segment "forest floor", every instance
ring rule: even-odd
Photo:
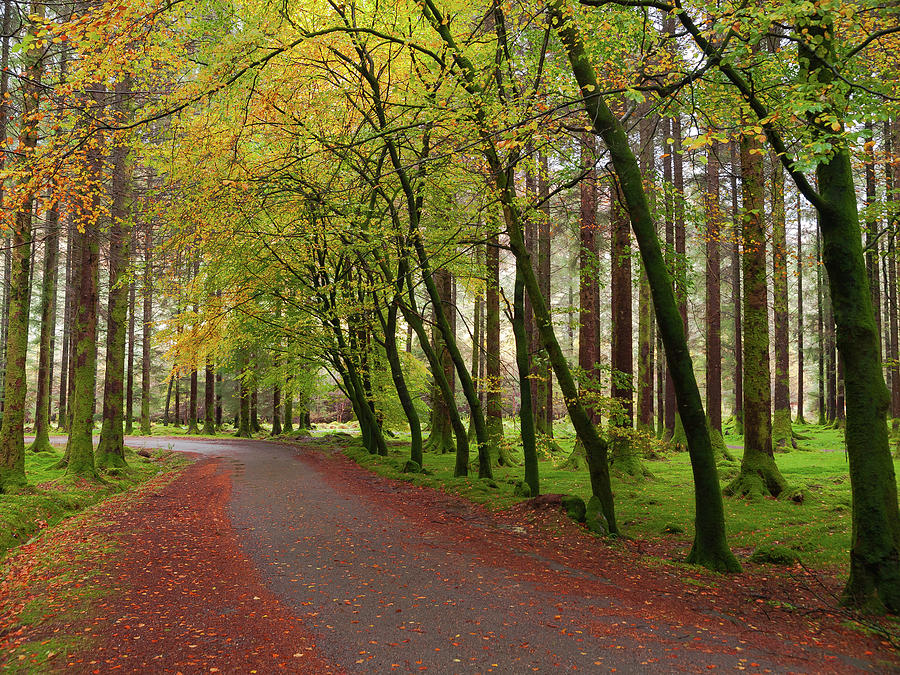
[[[705,671],[724,668],[760,672],[882,672],[900,667],[890,641],[834,605],[840,579],[826,572],[749,566],[743,575],[721,576],[671,561],[668,541],[600,540],[554,509],[532,509],[525,503],[494,511],[451,494],[373,474],[342,454],[340,442],[321,438],[294,445],[238,440],[128,439],[131,446],[165,447],[194,454],[199,459],[175,478],[161,476],[136,491],[108,500],[16,551],[5,563],[4,595],[0,596],[0,666],[14,672],[290,672],[557,672],[567,670],[638,672]]]

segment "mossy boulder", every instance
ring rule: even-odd
[[[562,497],[560,503],[567,516],[579,523],[584,523],[586,520],[586,506],[584,501],[579,495],[567,494]]]
[[[421,465],[417,462],[411,459],[406,461],[401,470],[403,474],[404,473],[422,473],[422,469]]]
[[[790,548],[778,545],[774,545],[764,544],[757,547],[750,556],[749,561],[760,564],[768,564],[784,566],[792,566],[801,562],[800,556],[798,552]]]
[[[532,496],[530,486],[524,481],[518,481],[515,485],[514,490],[514,494],[518,497],[529,498]]]
[[[673,523],[667,523],[662,529],[662,533],[667,534],[682,534],[686,531],[683,526]]]

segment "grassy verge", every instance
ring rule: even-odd
[[[71,625],[94,613],[98,599],[107,593],[103,583],[105,574],[97,563],[118,551],[119,544],[114,533],[100,533],[110,516],[131,501],[141,499],[148,490],[157,490],[172,480],[189,461],[182,455],[165,450],[154,451],[149,459],[127,449],[128,470],[122,474],[105,476],[105,485],[79,487],[57,480],[64,472],[53,467],[63,453],[29,454],[26,461],[30,489],[21,495],[0,495],[0,528],[7,544],[0,570],[0,670],[13,673],[42,673],[67,669],[66,655],[88,648],[91,633],[72,633]],[[14,550],[15,543],[30,537],[29,545]],[[6,536],[14,524],[16,536]],[[31,536],[39,529],[39,536]]]
[[[0,561],[4,558],[9,550],[27,541],[37,533],[113,494],[130,489],[163,471],[171,470],[189,462],[183,456],[164,451],[154,451],[152,458],[139,457],[132,449],[126,449],[126,459],[129,465],[128,470],[114,474],[105,474],[103,483],[74,482],[61,480],[65,474],[65,469],[55,468],[63,454],[62,449],[54,448],[53,452],[39,453],[26,452],[26,473],[29,486],[19,494],[0,494]]]
[[[754,501],[725,498],[727,530],[730,544],[740,556],[746,558],[757,547],[782,546],[796,551],[804,564],[816,568],[845,568],[849,553],[851,493],[841,431],[809,425],[796,428],[807,438],[800,441],[801,446],[813,451],[797,451],[776,454],[776,461],[789,484],[806,490],[804,503],[769,499]],[[665,539],[688,550],[693,536],[693,483],[688,453],[668,453],[660,458],[643,460],[652,477],[633,478],[613,475],[613,483],[618,521],[625,535],[640,539]],[[494,467],[494,481],[453,477],[454,455],[426,454],[424,474],[403,474],[401,470],[408,456],[408,443],[391,442],[389,456],[385,458],[369,455],[358,442],[351,442],[345,453],[362,465],[380,474],[454,493],[492,508],[504,508],[522,499],[514,494],[515,485],[523,478],[523,467]],[[574,493],[586,499],[591,495],[587,471],[572,471],[558,468],[573,446],[572,432],[560,423],[556,436],[561,452],[543,457],[540,462],[541,489],[542,493]],[[723,485],[738,473],[739,463],[719,465],[720,479]],[[729,436],[725,440],[732,446],[740,445],[741,437]],[[516,430],[507,428],[507,439],[515,438]],[[740,460],[741,448],[731,450]],[[900,463],[895,459],[895,470],[900,470]]]

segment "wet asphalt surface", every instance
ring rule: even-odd
[[[233,487],[229,512],[243,549],[255,563],[265,584],[296,612],[325,658],[351,673],[430,672],[446,673],[685,672],[738,669],[753,672],[811,672],[807,669],[781,666],[782,657],[727,636],[714,636],[704,627],[652,625],[642,616],[627,618],[628,631],[615,630],[624,617],[604,611],[612,601],[601,594],[555,594],[521,577],[504,557],[489,560],[472,549],[437,534],[426,512],[413,519],[393,510],[361,488],[359,476],[322,469],[321,451],[259,441],[143,438],[128,438],[128,446],[165,448],[219,458],[232,467]],[[589,573],[546,560],[538,560],[548,575],[570,575],[573,582]],[[509,556],[533,556],[524,536],[519,550],[509,550]],[[707,653],[690,647],[698,638],[715,647]]]

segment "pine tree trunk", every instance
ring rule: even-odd
[[[804,259],[803,248],[801,196],[798,192],[797,199],[797,323],[797,346],[798,368],[797,405],[796,423],[801,424],[806,424],[804,406],[805,389],[804,384],[804,316],[803,287]]]
[[[207,354],[205,361],[205,378],[204,401],[204,424],[202,432],[205,435],[214,435],[216,430],[215,422],[216,376],[213,360],[211,355]],[[273,413],[273,434],[275,422],[278,420],[278,402],[276,401],[274,405],[275,410]],[[276,389],[280,395],[280,390]]]
[[[486,370],[485,419],[492,458],[499,453],[499,448],[503,440],[502,411],[502,379],[500,355],[499,269],[499,241],[496,234],[492,234],[486,244],[486,261],[487,275],[485,313],[486,351]]]
[[[784,176],[781,164],[777,158],[773,158],[771,165],[772,176],[771,185],[771,215],[773,228],[772,239],[774,327],[774,353],[775,357],[772,440],[774,450],[787,450],[794,446],[791,424],[790,392],[789,383],[789,349],[788,302],[786,223],[784,195]]]
[[[666,264],[673,283],[676,299],[678,294],[676,267],[674,223],[674,201],[672,192],[673,182],[673,162],[672,151],[664,144],[663,171],[663,182],[666,188],[664,195],[664,205],[666,250],[665,258]],[[676,423],[676,411],[675,387],[671,372],[666,362],[665,389],[665,436],[670,439],[674,434]],[[672,121],[666,117],[663,122],[663,131],[665,143],[671,137],[672,129]]]
[[[447,401],[441,393],[441,388],[435,376],[432,398],[432,412],[430,433],[424,444],[424,450],[440,454],[456,452],[453,437],[453,428],[450,417],[450,406],[456,402]],[[441,301],[440,311],[444,312],[445,318],[455,327],[455,313],[452,307],[452,277],[446,269],[441,268],[434,271],[433,275]],[[452,358],[439,329],[435,327],[432,332],[434,351],[440,355],[441,367],[451,393],[455,396],[455,373]]]
[[[131,238],[130,216],[126,201],[131,168],[127,165],[128,146],[121,142],[112,148],[111,222],[109,232],[109,282],[107,324],[107,337],[102,428],[95,458],[98,468],[125,468],[123,424],[124,420],[125,360],[129,287],[124,281],[129,262]],[[116,85],[116,110],[124,114],[124,102],[130,91],[130,83],[124,82]]]
[[[135,344],[135,318],[136,296],[136,285],[133,280],[129,285],[128,316],[127,357],[126,363],[125,410],[125,424],[124,431],[125,435],[133,435],[134,427],[134,366]]]
[[[896,419],[900,418],[900,337],[898,337],[898,310],[897,237],[896,224],[892,224],[887,240],[888,254],[886,262],[888,266],[888,282],[886,293],[889,310],[889,323],[890,327],[889,346],[891,398],[891,418]],[[894,158],[893,153],[900,152],[900,120],[895,120],[894,125],[885,121],[884,128],[886,160],[884,170],[886,202],[898,200],[897,189],[899,180],[895,180],[894,172],[900,173],[900,163]]]
[[[142,371],[141,394],[141,418],[140,427],[142,435],[150,435],[151,431],[150,424],[150,352],[152,311],[152,226],[149,221],[145,227],[144,256],[144,268],[142,284],[143,315],[142,336]]]
[[[546,154],[540,153],[540,170],[538,176],[538,196],[541,202],[541,215],[537,224],[538,261],[537,270],[539,283],[541,291],[548,304],[552,306],[551,283],[551,236],[552,232],[549,200],[548,161]],[[552,413],[553,403],[553,390],[552,373],[545,349],[532,350],[533,368],[536,374],[534,391],[535,399],[533,407],[535,411],[534,423],[536,435],[548,439],[553,437]]]
[[[737,143],[732,141],[730,145],[732,220],[732,231],[733,243],[731,257],[732,305],[734,320],[734,339],[735,343],[734,352],[734,410],[733,414],[736,425],[736,433],[744,434],[743,393],[743,332],[742,309],[741,268],[741,248],[742,236],[740,220],[738,216],[739,210],[739,200],[738,179],[740,172]]]
[[[633,350],[632,287],[631,266],[630,221],[623,202],[624,198],[615,184],[611,189],[612,201],[611,224],[611,299],[612,333],[611,338],[612,396],[621,406],[621,414],[615,426],[631,428],[633,419]]]
[[[653,432],[653,397],[654,359],[653,314],[651,291],[646,272],[641,263],[639,276],[638,323],[638,413],[637,418],[638,428]],[[640,168],[645,181],[645,193],[652,194],[652,184],[654,171],[653,144],[653,134],[655,119],[646,112],[639,126]]]
[[[49,438],[50,422],[50,406],[52,353],[51,349],[53,333],[55,325],[55,303],[59,245],[59,211],[53,202],[46,213],[46,235],[44,241],[45,250],[41,298],[41,321],[38,364],[35,422],[35,438],[29,449],[35,453],[52,450]]]
[[[707,156],[705,205],[707,230],[705,239],[706,253],[706,305],[705,309],[706,327],[706,412],[709,417],[711,429],[721,434],[722,426],[721,410],[722,406],[721,320],[721,226],[719,162],[717,146],[710,146]]]
[[[744,451],[739,475],[725,489],[726,495],[739,495],[754,498],[780,495],[787,486],[775,463],[772,442],[771,392],[766,268],[766,237],[764,218],[764,180],[762,146],[757,139],[744,135],[740,141],[740,156],[743,204],[744,208],[742,222],[744,299],[743,313],[744,381]]]
[[[822,258],[820,232],[817,222],[816,231],[816,277],[817,311],[818,362],[818,422],[820,426],[827,423],[826,383],[825,366],[827,348],[824,325],[824,317],[823,308],[825,301],[823,290],[823,276],[821,262]]]
[[[25,484],[24,424],[26,391],[26,361],[30,309],[29,282],[31,259],[32,216],[34,208],[34,194],[29,192],[24,198],[15,215],[11,236],[12,252],[7,263],[9,277],[7,297],[5,355],[3,385],[3,414],[0,429],[0,494],[21,489]],[[23,103],[19,142],[26,152],[34,152],[38,141],[37,116],[41,86],[44,48],[32,47],[25,54],[25,74],[22,87]],[[43,18],[44,4],[32,3],[31,14]],[[8,25],[10,6],[6,2],[4,24]],[[34,37],[37,24],[32,22],[27,35]],[[7,104],[3,98],[3,126],[5,129]],[[4,42],[4,57],[8,42]]]
[[[57,426],[59,430],[67,429],[67,421],[68,415],[67,408],[68,386],[71,335],[71,319],[73,303],[73,295],[74,291],[72,281],[73,273],[73,258],[75,251],[73,243],[75,239],[74,228],[70,218],[67,223],[67,235],[65,277],[65,293],[63,313],[63,325],[58,409],[57,416]]]

